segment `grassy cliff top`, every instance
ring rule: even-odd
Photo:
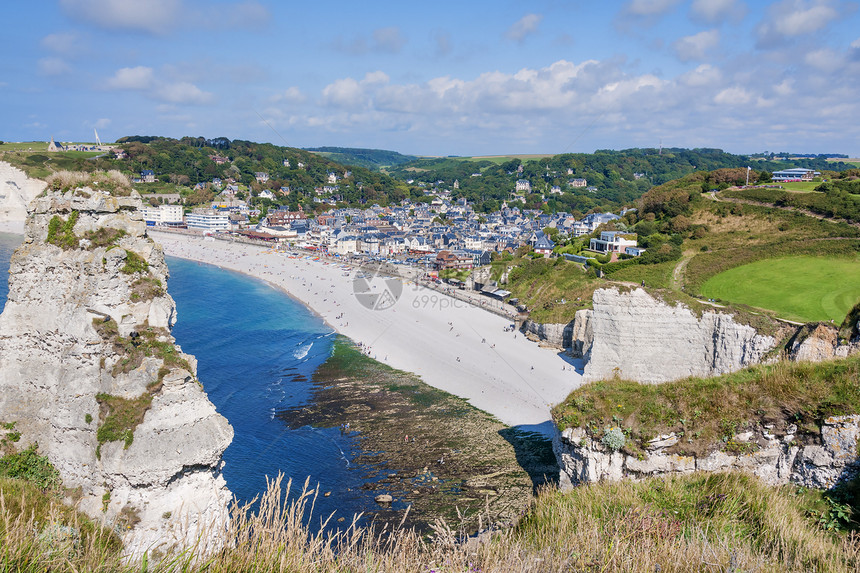
[[[682,438],[673,449],[678,453],[701,454],[725,443],[738,432],[767,424],[774,426],[773,433],[781,433],[790,424],[798,425],[798,436],[816,437],[820,430],[820,423],[829,416],[860,413],[860,355],[845,359],[815,364],[782,361],[771,365],[760,365],[714,378],[690,378],[665,384],[649,385],[618,379],[589,383],[572,392],[566,400],[553,409],[553,418],[559,427],[583,427],[598,438],[611,427],[620,427],[627,436],[626,448],[631,455],[641,454],[644,443],[660,435],[674,432]]]

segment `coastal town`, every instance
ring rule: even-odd
[[[376,204],[366,208],[334,208],[321,214],[307,213],[301,208],[292,212],[286,205],[263,213],[236,195],[242,192],[235,182],[222,183],[219,178],[210,184],[223,189],[209,206],[195,208],[186,213],[178,194],[143,195],[144,199],[167,201],[146,206],[143,211],[146,224],[164,230],[181,230],[202,234],[231,235],[263,243],[284,244],[329,255],[361,258],[417,266],[430,270],[472,269],[490,263],[494,256],[516,253],[521,247],[529,247],[535,256],[551,257],[556,249],[556,241],[582,237],[592,234],[602,225],[619,220],[629,210],[623,209],[618,213],[590,213],[578,219],[566,212],[546,213],[540,210],[522,208],[522,197],[513,191],[511,203],[504,202],[501,209],[492,213],[476,213],[465,198],[453,199],[450,191],[441,180],[425,192],[430,201],[421,202],[405,199],[396,205],[383,206]],[[638,256],[645,250],[637,247],[636,234],[610,229],[588,243],[591,256],[607,254],[612,258]],[[586,255],[566,254],[569,259],[585,263]],[[526,190],[529,181],[517,180],[517,189]],[[153,176],[151,172],[142,172],[140,180]],[[259,196],[273,196],[271,191],[265,190]],[[264,179],[265,173],[259,173],[257,178]],[[338,177],[331,172],[332,181]]]

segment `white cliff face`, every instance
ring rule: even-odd
[[[12,166],[8,163],[0,161],[0,230],[18,233],[23,233],[24,224],[27,214],[27,207],[30,202],[45,189],[46,183],[40,180],[28,178],[25,172]]]
[[[675,433],[659,436],[646,445],[646,454],[640,458],[611,450],[582,428],[567,428],[554,436],[553,446],[560,468],[560,487],[564,489],[578,484],[606,480],[637,479],[697,471],[744,471],[755,475],[771,485],[795,484],[810,487],[827,489],[860,473],[860,460],[857,455],[860,438],[860,415],[828,417],[822,424],[820,443],[801,445],[796,441],[797,426],[789,426],[787,431],[778,435],[764,428],[757,433],[748,432],[732,437],[734,442],[751,446],[752,453],[736,454],[716,449],[703,456],[679,455],[668,451],[680,441]]]
[[[222,455],[234,435],[226,419],[217,413],[196,378],[196,361],[176,347],[169,331],[176,319],[174,300],[165,292],[167,269],[161,247],[145,236],[145,225],[139,216],[140,196],[117,197],[87,188],[75,192],[51,193],[32,202],[24,242],[11,258],[9,298],[0,320],[0,422],[15,422],[23,445],[35,442],[60,472],[65,487],[81,489],[80,508],[92,516],[104,516],[108,524],[118,517],[135,526],[125,530],[126,553],[138,555],[147,550],[194,544],[199,533],[226,525],[231,495],[221,474]],[[79,246],[64,248],[45,242],[52,217],[67,222],[74,211],[78,216],[72,232],[80,239],[89,231],[124,232],[102,247],[82,238]],[[113,401],[149,403],[140,421],[130,433],[99,439],[99,430],[118,408]],[[202,540],[202,549],[212,542],[216,536]]]
[[[588,382],[616,376],[645,383],[659,383],[691,376],[714,376],[734,371],[759,362],[766,353],[774,347],[777,341],[774,337],[759,334],[753,327],[736,322],[732,316],[715,311],[705,311],[700,318],[684,305],[673,306],[653,297],[644,290],[638,288],[622,293],[615,289],[600,289],[594,292],[592,314],[582,317],[590,324],[581,328],[583,339],[581,354],[586,361],[584,377]]]

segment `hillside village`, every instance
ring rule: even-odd
[[[589,235],[602,225],[620,219],[624,213],[591,213],[578,220],[566,212],[548,214],[505,204],[501,210],[487,214],[476,214],[466,199],[452,200],[448,191],[439,190],[432,193],[431,203],[415,202],[405,199],[395,206],[374,205],[366,209],[338,208],[315,216],[281,207],[263,215],[244,201],[231,197],[229,191],[220,195],[210,208],[197,208],[185,216],[182,206],[167,204],[145,207],[144,217],[148,225],[170,228],[182,228],[199,233],[228,233],[252,240],[274,243],[287,243],[328,254],[408,261],[431,267],[468,269],[489,263],[494,253],[514,253],[523,246],[531,247],[537,255],[549,256],[557,245],[550,235],[567,239]],[[591,242],[590,248],[600,252],[639,254],[634,240],[599,239]]]

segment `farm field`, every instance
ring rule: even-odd
[[[759,260],[758,261],[728,270],[713,277],[704,283],[701,290],[705,296],[775,311],[782,318],[800,321],[824,321],[831,320],[840,324],[848,312],[860,298],[860,257],[835,258],[804,256]]]

